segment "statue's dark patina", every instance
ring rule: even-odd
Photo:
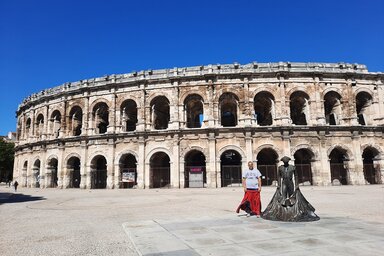
[[[290,158],[286,156],[281,159],[283,165],[279,166],[277,174],[278,178],[278,186],[274,195],[270,203],[261,215],[263,219],[282,221],[300,222],[305,221],[315,221],[320,219],[314,212],[315,208],[309,203],[301,193],[299,188],[298,177],[295,166],[289,164]]]

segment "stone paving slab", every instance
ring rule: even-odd
[[[382,223],[366,222],[360,220],[333,218],[324,218],[317,222],[295,223],[273,222],[254,217],[229,215],[221,218],[207,216],[192,218],[183,221],[179,220],[172,221],[159,219],[132,223],[127,222],[122,225],[124,229],[135,248],[138,255],[256,255],[308,255],[309,251],[313,255],[335,254],[340,255],[380,255],[384,249],[384,231]]]

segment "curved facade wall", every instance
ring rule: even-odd
[[[370,184],[381,183],[384,172],[384,145],[383,136],[384,114],[384,74],[368,72],[365,66],[356,64],[300,63],[255,63],[240,65],[235,63],[228,65],[213,65],[162,70],[152,70],[120,75],[115,75],[69,83],[33,94],[21,103],[17,112],[17,144],[15,156],[14,177],[23,186],[33,187],[86,188],[104,188],[219,187],[240,185],[241,171],[246,168],[248,161],[256,161],[263,175],[264,185],[273,185],[276,179],[276,167],[280,158],[286,154],[298,168],[300,183],[318,185],[343,184]]]

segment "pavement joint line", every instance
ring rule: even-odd
[[[138,248],[132,237],[131,233],[129,232],[127,227],[125,225],[129,222],[124,222],[126,223],[122,223],[122,226],[124,231],[127,235],[129,239],[131,244],[132,244],[133,248],[134,249],[136,254],[139,256],[143,256],[143,255],[139,249]]]

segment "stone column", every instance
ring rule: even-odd
[[[246,162],[255,160],[253,158],[252,141],[252,136],[251,132],[246,132],[245,137],[246,153],[246,158],[247,156]]]
[[[92,180],[92,172],[95,171],[91,168],[93,168],[91,164],[86,164],[84,168],[85,169],[85,173],[83,174],[82,172],[81,177],[81,188],[91,189],[92,188],[91,184]],[[84,179],[85,185],[83,182]]]
[[[116,109],[116,89],[114,88],[112,88],[111,91],[112,96],[111,107],[109,110],[109,124],[107,129],[107,133],[115,133],[116,131],[116,117],[115,113]]]
[[[363,169],[363,162],[361,148],[360,149],[361,142],[361,138],[358,131],[354,131],[352,135],[352,151],[354,155],[349,157],[353,157],[354,161],[350,161],[350,166],[354,168],[350,170],[348,170],[350,179],[349,182],[353,185],[361,185],[365,184],[365,181]]]
[[[121,175],[119,162],[114,162],[114,182],[113,180],[114,184],[114,188],[118,189],[121,188],[120,183],[121,179],[122,179]]]
[[[147,120],[146,111],[146,92],[144,86],[144,84],[140,85],[141,90],[142,89],[140,94],[141,94],[139,98],[140,100],[140,102],[137,107],[138,107],[137,111],[137,117],[138,121],[137,126],[137,131],[142,131],[146,130],[146,124]]]
[[[137,187],[143,189],[146,187],[148,188],[149,182],[147,179],[149,175],[148,174],[148,170],[146,169],[145,158],[145,139],[142,137],[140,137],[138,143],[139,148],[138,152],[137,167]]]
[[[93,134],[92,123],[92,114],[89,113],[89,93],[87,92],[85,92],[84,103],[83,117],[82,124],[82,134],[80,135],[91,135]]]
[[[287,156],[293,159],[293,156],[291,156],[291,150],[290,135],[290,131],[286,130],[282,132],[283,148],[283,152],[284,156]],[[279,158],[278,160],[280,160]]]
[[[331,177],[330,160],[328,155],[327,154],[327,150],[328,146],[326,143],[327,139],[325,136],[325,132],[320,130],[319,135],[320,139],[319,144],[319,160],[320,158],[319,164],[320,168],[321,168],[318,174],[318,179],[320,183],[319,185],[323,185],[326,186],[331,185]]]
[[[59,138],[62,138],[69,135],[68,127],[69,111],[67,101],[68,100],[64,99],[63,104],[63,109],[60,122],[61,124],[60,130],[59,133]]]
[[[185,188],[185,161],[184,159],[180,159],[179,162],[179,168],[180,172],[178,173],[180,173],[179,177],[180,181],[179,179],[180,188]]]
[[[286,84],[283,82],[279,82],[279,86],[280,88],[278,98],[279,96],[280,102],[276,100],[276,112],[280,114],[278,116],[277,114],[277,119],[281,120],[280,121],[280,125],[285,126],[291,125],[292,122],[290,116],[290,108],[289,99],[287,103],[286,96],[286,92],[285,88]]]
[[[311,159],[311,163],[312,179],[312,185],[319,186],[323,183],[321,176],[321,160],[319,159]]]
[[[217,176],[218,176],[216,162],[216,140],[214,132],[210,132],[212,133],[209,133],[208,143],[209,149],[209,154],[207,164],[206,166],[207,182],[208,187],[214,188],[218,187]]]
[[[241,113],[242,126],[251,126],[252,122],[252,109],[250,104],[249,95],[249,87],[248,78],[244,78],[244,82],[243,86],[244,90],[244,110],[242,115]]]
[[[320,94],[321,88],[319,81],[319,77],[315,77],[315,92],[314,94],[315,100],[314,104],[316,108],[316,120],[315,124],[319,125],[317,126],[322,126],[326,124],[325,116],[324,103],[324,99],[321,98],[321,92]]]
[[[80,188],[83,189],[90,189],[91,187],[91,171],[90,164],[88,158],[88,149],[87,142],[83,141],[82,143],[81,141],[81,150],[80,169],[80,177],[81,175],[80,182]]]
[[[108,150],[109,156],[109,161],[107,161],[107,188],[110,189],[114,189],[115,187],[115,182],[114,184],[115,178],[115,144],[113,139],[109,139],[108,142],[108,148],[111,150]],[[118,183],[117,186],[118,188]]]
[[[172,99],[172,103],[170,106],[170,118],[169,127],[167,128],[177,130],[180,128],[179,119],[179,111],[180,113],[179,106],[179,91],[178,82],[176,81],[174,81],[173,86],[173,93],[174,97],[170,98]]]
[[[29,142],[32,141],[34,141],[35,135],[35,131],[36,127],[34,126],[36,126],[35,121],[35,109],[32,110],[31,123],[30,134],[30,138]]]
[[[206,126],[204,127],[215,127],[215,125],[217,122],[215,112],[215,108],[217,107],[217,103],[213,102],[215,101],[214,96],[214,86],[211,80],[208,82],[207,91],[207,96],[208,102],[205,102],[205,108],[207,117],[205,118]]]
[[[171,184],[170,184],[172,188],[180,188],[180,171],[184,169],[185,168],[179,169],[180,161],[180,153],[179,136],[176,134],[175,133],[173,140],[173,146],[172,157],[170,156],[172,164],[170,165],[171,169],[171,174],[170,172],[171,177],[170,178]]]

